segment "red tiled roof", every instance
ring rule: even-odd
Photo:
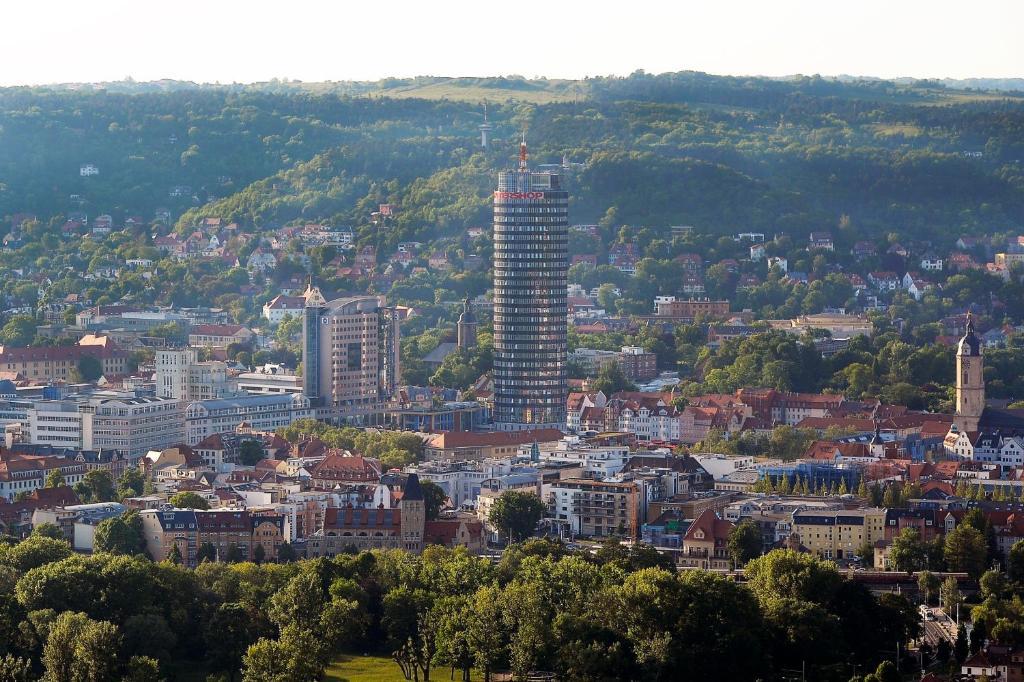
[[[26,497],[26,501],[35,503],[40,507],[51,507],[73,505],[80,504],[80,500],[77,495],[71,487],[66,485],[49,488],[43,488],[37,489],[31,493]]]
[[[733,527],[732,523],[726,520],[719,519],[713,510],[705,509],[690,525],[684,537],[684,542],[690,541],[701,542],[713,541],[717,544],[724,543]],[[697,531],[703,531],[703,538],[696,538]]]
[[[379,460],[358,456],[349,456],[333,452],[309,468],[312,478],[337,481],[376,481],[380,479],[381,473],[381,466]]]
[[[225,450],[225,445],[221,434],[213,434],[208,436],[201,441],[194,447],[198,450]]]
[[[424,539],[429,544],[440,544],[450,547],[457,542],[459,529],[465,524],[466,529],[473,537],[480,538],[483,532],[483,526],[481,522],[475,520],[463,518],[455,518],[453,519],[442,519],[426,522],[424,532]]]
[[[305,299],[300,296],[287,296],[280,294],[273,299],[266,305],[270,309],[296,309],[303,308]]]

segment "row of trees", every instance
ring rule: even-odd
[[[340,653],[387,653],[410,679],[428,680],[441,669],[489,674],[510,669],[519,679],[534,671],[551,671],[568,680],[668,680],[684,669],[698,679],[763,679],[805,661],[816,679],[848,679],[851,664],[874,667],[894,645],[918,634],[914,606],[896,594],[875,598],[863,586],[843,580],[830,563],[784,550],[748,560],[746,586],[700,570],[676,574],[667,558],[640,544],[630,550],[611,541],[594,554],[568,552],[562,545],[539,539],[512,546],[498,563],[433,546],[418,556],[399,551],[369,552],[286,564],[204,563],[194,570],[124,555],[74,556],[63,541],[37,536],[0,552],[0,678],[19,680],[40,675],[58,682],[86,679],[157,680],[188,667],[250,682],[303,682],[320,677],[326,664]]]

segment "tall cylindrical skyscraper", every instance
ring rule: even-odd
[[[562,189],[558,173],[531,173],[526,164],[525,142],[521,147],[519,169],[501,172],[494,201],[494,421],[498,430],[517,430],[549,427],[564,428],[566,419],[567,380],[567,289],[568,193]]]

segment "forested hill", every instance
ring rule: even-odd
[[[197,86],[175,83],[0,90],[0,216],[29,212],[54,221],[74,211],[151,218],[158,208],[168,208],[182,230],[199,217],[217,216],[258,227],[313,220],[365,227],[377,203],[395,203],[400,209],[386,240],[431,239],[489,222],[488,199],[496,171],[512,161],[520,129],[527,129],[532,163],[571,162],[572,221],[643,225],[657,230],[684,223],[724,234],[748,230],[799,233],[836,227],[841,215],[849,215],[860,235],[899,232],[922,239],[1024,228],[1024,93],[956,89],[931,81],[903,83],[875,80],[727,78],[687,72],[571,82],[515,79],[394,79],[371,84],[273,82],[256,86]],[[478,143],[484,99],[496,142],[485,152]],[[79,167],[94,163],[100,173],[83,178]]]

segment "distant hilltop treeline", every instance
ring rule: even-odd
[[[209,216],[255,228],[312,222],[354,226],[360,244],[372,239],[379,246],[447,238],[490,221],[488,204],[497,171],[513,162],[522,130],[527,130],[531,164],[563,165],[572,222],[646,226],[692,225],[703,232],[725,235],[746,231],[797,234],[834,227],[843,215],[870,237],[896,232],[925,239],[1024,229],[1024,96],[1004,91],[957,90],[936,81],[895,81],[804,76],[781,79],[716,76],[694,72],[651,74],[637,72],[627,77],[601,77],[572,81],[508,77],[388,79],[372,83],[302,83],[284,80],[252,85],[196,85],[172,81],[0,89],[0,232],[10,228],[3,216],[31,213],[46,222],[70,215],[165,216],[182,230]],[[384,231],[372,224],[371,216],[382,203],[395,207]],[[489,147],[481,147],[482,101],[487,101]]]
[[[612,81],[624,80],[645,72],[639,71],[628,77],[614,76],[590,76],[579,79],[562,79],[530,78],[514,74],[480,77],[457,77],[424,75],[412,77],[389,77],[374,81],[341,80],[323,81],[308,81],[286,78],[277,78],[249,83],[212,83],[170,79],[139,81],[129,78],[123,80],[88,83],[60,83],[41,86],[54,89],[135,93],[201,89],[224,89],[229,90],[264,89],[273,91],[309,89],[313,91],[357,95],[444,84],[456,88],[491,88],[513,92],[521,90],[549,90],[577,86],[589,87]],[[887,78],[842,74],[831,76],[794,74],[780,77],[754,76],[755,80],[797,84],[808,78],[848,85],[860,83],[887,83],[894,86],[1024,93],[1024,78],[917,78],[909,77]],[[714,75],[693,71],[652,74],[654,78],[726,79],[731,77]],[[751,77],[732,77],[747,80]]]

